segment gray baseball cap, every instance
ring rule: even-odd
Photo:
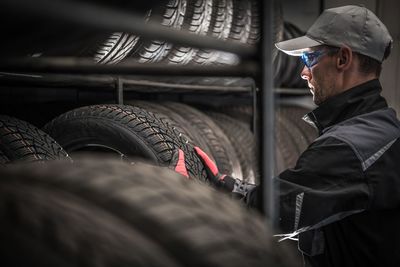
[[[381,62],[383,61],[386,48],[392,44],[392,39],[386,27],[373,12],[362,6],[349,5],[335,8],[326,9],[317,19],[304,36],[280,42],[275,44],[277,48],[287,54],[294,56],[299,56],[309,48],[321,45],[328,45],[338,47],[345,45],[349,46],[355,52],[368,56]]]

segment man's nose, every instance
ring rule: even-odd
[[[304,66],[302,71],[301,74],[300,73],[302,79],[309,81],[311,78],[311,73],[310,69],[306,66]]]

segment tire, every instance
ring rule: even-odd
[[[265,226],[265,220],[240,206],[235,202],[202,185],[189,182],[170,170],[138,164],[133,166],[123,162],[94,159],[77,162],[73,167],[57,162],[53,162],[46,166],[22,165],[0,169],[1,180],[0,193],[0,236],[1,240],[0,253],[3,264],[7,262],[6,266],[169,266],[204,266],[229,267],[242,266],[296,266],[290,261],[291,253],[278,246],[272,238],[272,233]]]
[[[290,168],[294,167],[302,151],[302,149],[306,144],[299,131],[297,127],[289,121],[283,117],[281,113],[277,112],[276,117],[276,131],[275,135],[277,146],[281,153],[284,160],[284,169]]]
[[[289,57],[289,60],[293,61],[292,74],[292,79],[288,85],[288,87],[295,88],[307,88],[307,82],[303,79],[301,77],[301,72],[304,67],[304,65],[301,61],[297,60],[294,60],[294,57]],[[304,32],[299,28],[293,24],[289,23],[288,25],[289,29],[290,30],[293,37],[292,38],[300,37],[305,35],[305,32]]]
[[[239,160],[232,145],[227,137],[219,127],[214,123],[212,119],[202,112],[190,106],[181,103],[171,102],[166,102],[165,105],[169,108],[178,113],[188,121],[199,134],[205,138],[205,142],[207,142],[212,154],[221,173],[227,174],[239,179],[243,179],[243,176]]]
[[[160,11],[154,10],[156,14],[151,17],[151,20],[159,22],[163,26],[173,28],[179,30],[182,28],[184,19],[186,12],[187,0],[170,0]],[[138,51],[135,51],[132,55],[138,62],[143,63],[150,63],[159,62],[165,59],[169,53],[173,46],[172,44],[164,41],[156,40],[151,40],[143,44]]]
[[[275,143],[275,174],[277,175],[286,169],[294,166],[299,156],[309,144],[309,140],[304,137],[304,132],[293,121],[294,118],[288,119],[285,114],[289,112],[283,108],[280,110],[275,112],[275,127],[274,131]],[[230,115],[241,121],[250,128],[253,119],[252,116],[253,110],[251,105],[237,105],[231,106],[220,107],[219,112]]]
[[[218,106],[217,112],[223,113],[236,119],[244,123],[245,123],[250,130],[253,123],[253,106],[251,105],[247,105],[241,104],[243,105],[226,105],[219,107]]]
[[[277,176],[286,169],[285,166],[285,160],[283,155],[280,149],[279,150],[279,145],[277,145],[278,141],[278,139],[279,138],[275,137],[275,149],[274,153],[275,157],[274,167],[274,175]]]
[[[207,35],[209,28],[211,19],[212,7],[212,0],[187,0],[187,9],[182,28],[189,31],[190,33],[200,35]],[[168,56],[168,63],[173,64],[180,64],[185,65],[192,61],[195,57],[199,49],[195,48],[175,46],[170,52]]]
[[[280,1],[275,1],[273,2],[274,6],[274,11],[273,24],[275,25],[274,30],[274,43],[276,43],[284,40],[284,23],[282,11],[282,5]],[[272,51],[272,55],[274,72],[274,86],[276,87],[280,87],[281,85],[281,81],[280,77],[283,70],[283,65],[286,58],[283,57],[283,53],[280,51],[274,46]],[[253,8],[257,8],[253,2]]]
[[[140,37],[129,33],[119,32],[113,33],[96,48],[93,54],[94,62],[101,64],[114,64],[118,63],[122,60],[130,55],[134,51],[138,50],[143,45]],[[150,17],[151,11],[148,11],[144,17],[144,21],[147,22]]]
[[[47,134],[29,123],[15,118],[4,115],[0,115],[0,164],[4,163],[22,161],[33,162],[60,159],[69,159],[68,155],[58,143]]]
[[[208,143],[204,139],[190,124],[187,120],[180,115],[169,108],[165,106],[146,101],[126,101],[125,104],[139,107],[149,111],[155,114],[159,120],[167,121],[170,126],[177,129],[177,131],[183,133],[191,145],[200,147],[204,151],[214,160],[210,149]]]
[[[165,166],[169,165],[173,154],[177,148],[183,149],[185,156],[185,161],[190,178],[195,178],[201,181],[206,181],[206,174],[203,165],[195,153],[192,146],[188,145],[184,136],[174,128],[170,126],[168,121],[159,120],[155,114],[137,107],[122,105],[97,105],[79,108],[68,112],[58,117],[46,125],[44,129],[66,149],[73,157],[76,152],[102,152],[113,153],[124,159],[130,161],[134,160],[137,161],[146,160],[156,165]]]
[[[307,83],[302,79],[300,74],[304,66],[298,58],[296,57],[289,56],[281,52],[281,57],[284,58],[284,63],[282,67],[281,74],[281,82],[283,87],[294,88],[303,88],[307,87]],[[294,38],[305,35],[301,30],[291,23],[285,21],[284,26],[284,39],[288,39]]]
[[[318,134],[317,130],[310,125],[301,119],[301,118],[312,110],[303,107],[297,106],[281,106],[280,112],[281,112],[283,116],[293,124],[296,126],[296,127],[301,133],[302,138],[304,139],[307,145],[306,147],[302,147],[300,151],[304,151],[309,144],[310,144],[317,138]]]
[[[94,54],[94,59],[96,63],[103,64],[115,64],[119,62],[129,55],[132,50],[138,43],[140,37],[131,34],[120,32],[114,32],[110,37],[105,40],[103,44],[100,45]]]
[[[260,9],[259,2],[255,0],[233,0],[233,7],[231,10],[232,21],[228,38],[231,41],[237,42],[254,46],[259,42],[261,34],[260,19],[261,18],[259,10]],[[273,41],[274,43],[282,41],[283,37],[283,19],[281,3],[278,1],[274,1],[273,6],[274,10],[273,15]],[[236,65],[240,62],[240,59],[235,55],[223,52],[218,52],[218,56],[214,61],[219,64]],[[278,56],[278,50],[274,47],[272,51],[272,56],[275,69],[280,69],[280,62]],[[275,75],[276,84],[279,83],[278,77]]]
[[[231,31],[228,38],[232,41],[238,42],[246,44],[249,38],[251,29],[251,4],[250,0],[233,0],[233,20],[232,22]]]
[[[233,4],[232,0],[214,0],[213,2],[212,11],[209,30],[208,35],[217,39],[226,40],[229,36],[233,15]],[[217,63],[221,52],[213,50],[205,49],[200,49],[193,60],[196,63],[202,65],[207,65]]]
[[[0,164],[4,164],[8,162],[9,162],[9,160],[0,149]]]
[[[239,160],[243,175],[243,179],[247,182],[255,184],[256,182],[256,176],[258,177],[260,173],[259,172],[257,157],[258,152],[255,143],[255,137],[254,135],[245,124],[227,115],[221,113],[213,112],[207,112],[207,115],[209,115],[223,131],[229,139],[234,148]]]
[[[250,27],[250,31],[249,36],[247,42],[250,45],[255,45],[259,42],[261,34],[260,29],[260,14],[259,10],[260,8],[259,4],[257,0],[250,0],[250,8],[251,14]],[[275,34],[274,36],[274,42],[276,39]],[[276,9],[275,7],[274,12]],[[274,32],[276,35],[275,31]]]

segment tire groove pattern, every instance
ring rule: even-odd
[[[155,15],[153,20],[161,20],[160,24],[166,27],[170,27],[179,30],[182,28],[187,8],[187,0],[170,0],[163,9],[163,14],[159,16]],[[165,59],[171,50],[173,46],[172,44],[164,41],[156,40],[151,40],[153,41],[146,42],[138,51],[134,52],[132,56],[136,58],[138,62],[142,63],[159,62]]]
[[[255,142],[255,136],[244,123],[224,114],[215,112],[207,112],[208,115],[219,125],[226,135],[230,140],[234,148],[240,162],[241,167],[243,174],[243,180],[250,183],[256,183],[256,176],[259,177],[259,171],[256,154],[258,154]]]
[[[228,37],[230,32],[232,21],[233,16],[232,15],[233,4],[232,0],[214,0],[212,10],[209,30],[208,35],[217,39],[226,40]],[[193,60],[195,63],[200,64],[209,65],[207,64],[217,63],[220,58],[220,54],[221,52],[213,50],[205,49],[200,49]]]
[[[212,4],[212,0],[187,0],[187,8],[183,22],[182,28],[194,34],[201,35],[207,35],[210,25],[211,15],[213,6]],[[168,63],[173,64],[180,64],[185,65],[192,61],[196,55],[199,49],[190,47],[186,47],[174,46],[168,55]]]
[[[0,115],[0,149],[3,156],[9,161],[42,161],[58,159],[69,159],[68,155],[57,142],[44,132],[32,125],[24,121],[4,115]]]
[[[239,179],[243,179],[243,176],[239,161],[233,147],[229,140],[220,128],[204,113],[190,106],[181,103],[171,102],[166,102],[164,105],[180,114],[190,122],[195,130],[204,138],[209,147],[219,169],[221,173],[227,174]]]
[[[185,161],[190,177],[205,181],[206,175],[203,165],[196,155],[191,145],[187,144],[187,139],[181,132],[170,124],[170,121],[160,118],[155,114],[142,108],[124,105],[96,105],[79,108],[63,114],[49,123],[45,127],[46,131],[63,145],[67,151],[76,150],[75,144],[81,149],[86,141],[79,140],[84,135],[96,137],[95,141],[100,145],[107,145],[121,152],[128,158],[135,156],[144,155],[137,151],[138,146],[150,153],[156,158],[154,164],[164,166],[168,166],[170,162],[172,155],[177,148],[182,149],[185,153]],[[74,133],[80,129],[81,133]]]
[[[126,103],[133,106],[137,106],[144,109],[148,110],[156,114],[161,118],[165,120],[169,120],[172,127],[174,127],[187,138],[188,142],[192,144],[193,146],[197,146],[201,147],[204,151],[214,159],[212,155],[211,156],[211,151],[208,144],[200,134],[187,120],[178,113],[171,109],[166,106],[146,101],[129,101]]]

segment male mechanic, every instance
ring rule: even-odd
[[[359,6],[345,6],[325,10],[307,32],[305,36],[277,43],[276,47],[288,55],[301,57],[305,65],[300,76],[307,81],[315,103],[318,107],[303,118],[318,129],[319,136],[298,159],[296,166],[283,172],[274,179],[279,205],[279,221],[280,231],[291,238],[298,237],[298,246],[303,255],[306,266],[400,266],[400,124],[393,109],[389,108],[384,98],[380,94],[382,88],[378,79],[381,71],[381,63],[389,56],[392,43],[392,39],[384,24],[367,8]],[[243,195],[249,206],[257,207],[260,187],[243,183],[236,179],[219,173],[217,167],[200,148],[195,149],[209,171],[209,178],[219,189]]]

